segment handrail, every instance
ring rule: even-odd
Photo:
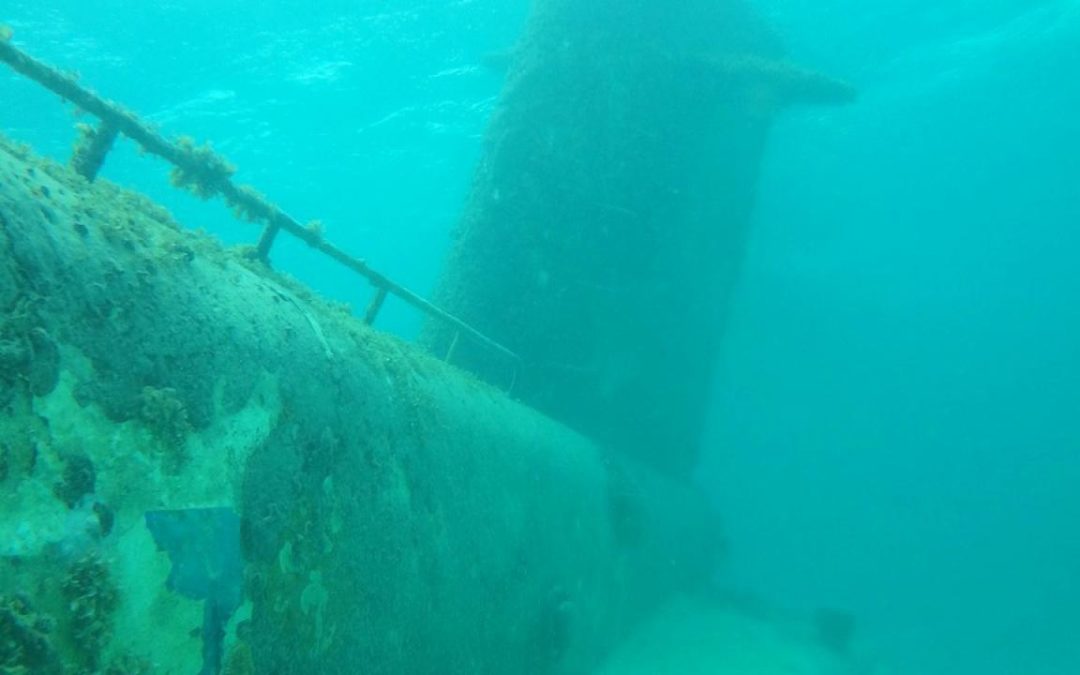
[[[230,178],[236,169],[207,145],[197,147],[191,139],[183,137],[174,142],[167,139],[132,112],[80,85],[74,76],[62,72],[32,57],[10,43],[11,31],[0,25],[0,59],[17,72],[33,80],[101,120],[99,129],[84,129],[85,137],[76,149],[71,165],[88,180],[94,179],[117,133],[125,135],[151,154],[157,155],[173,165],[172,183],[178,187],[189,189],[204,199],[220,195],[238,216],[253,222],[262,221],[265,226],[255,251],[256,258],[269,265],[269,252],[279,231],[283,230],[365,278],[375,287],[376,292],[362,319],[369,325],[374,321],[388,293],[394,295],[421,312],[448,325],[461,335],[508,359],[513,366],[512,387],[521,363],[518,355],[465,322],[370,267],[364,260],[352,256],[325,240],[317,224],[304,226],[249,186],[238,185]]]

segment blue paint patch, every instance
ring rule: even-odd
[[[204,601],[204,617],[202,629],[203,651],[203,665],[200,675],[215,675],[220,672],[225,628],[230,617],[242,602],[243,561],[240,544],[240,520],[232,508],[198,508],[192,509],[148,511],[145,515],[146,523],[159,550],[166,552],[172,565],[166,587],[188,598]]]

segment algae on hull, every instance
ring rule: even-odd
[[[39,583],[36,572],[94,553],[118,589],[111,630],[100,651],[99,664],[150,662],[174,672],[197,672],[202,654],[188,632],[203,622],[200,604],[167,591],[168,562],[141,521],[148,510],[230,505],[240,513],[247,603],[230,625],[224,662],[230,667],[282,672],[350,672],[361,661],[373,672],[585,672],[646,612],[672,590],[703,581],[711,567],[716,533],[707,509],[695,493],[597,450],[591,443],[444,363],[372,330],[289,281],[176,226],[161,209],[102,180],[90,183],[64,168],[0,146],[0,299],[7,310],[22,302],[35,308],[23,331],[41,327],[56,345],[56,383],[46,395],[31,392],[22,359],[13,360],[16,376],[3,380],[10,400],[4,420],[30,433],[10,452],[0,522],[8,549],[0,553],[0,594]],[[61,662],[75,665],[78,656],[59,639],[52,643]],[[60,615],[64,605],[44,597],[39,611]],[[34,561],[36,568],[15,574],[16,561]]]
[[[218,247],[178,229],[159,206],[103,182],[92,186],[67,169],[33,157],[28,151],[0,140],[0,304],[4,311],[0,340],[21,355],[0,371],[0,452],[6,471],[0,472],[0,595],[24,593],[47,630],[40,633],[56,672],[77,672],[89,668],[128,673],[151,672],[197,672],[200,654],[187,634],[198,607],[166,590],[167,561],[161,561],[141,521],[144,511],[166,504],[234,503],[243,460],[280,413],[275,393],[261,374],[246,402],[226,401],[226,386],[211,379],[206,406],[209,422],[197,430],[166,423],[170,418],[148,413],[139,381],[171,381],[172,369],[155,370],[143,351],[123,349],[140,303],[153,296],[155,275],[183,273],[185,261],[175,259],[177,250],[201,251],[227,260]],[[105,386],[134,373],[131,387]],[[3,664],[15,668],[25,657],[10,657]],[[182,465],[170,458],[178,450],[186,457]]]

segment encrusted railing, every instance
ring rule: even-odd
[[[372,325],[388,295],[393,295],[430,317],[451,327],[456,335],[444,358],[450,360],[460,337],[472,340],[507,361],[512,371],[509,388],[514,386],[521,359],[513,352],[460,319],[370,267],[364,260],[354,257],[326,240],[318,220],[304,226],[248,185],[236,185],[232,178],[236,168],[207,144],[197,146],[191,138],[181,137],[174,141],[166,138],[132,112],[80,85],[76,78],[30,56],[11,43],[12,30],[0,25],[0,61],[99,119],[99,126],[80,125],[81,136],[70,162],[73,169],[89,180],[94,180],[118,134],[126,135],[148,153],[159,156],[172,164],[171,183],[204,199],[220,196],[239,218],[264,225],[253,255],[269,266],[269,254],[278,234],[285,231],[368,280],[376,290],[363,315],[364,322]]]

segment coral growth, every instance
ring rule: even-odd
[[[44,396],[51,392],[56,386],[59,380],[60,364],[59,349],[44,328],[36,327],[30,331],[28,337],[31,348],[31,360],[29,372],[27,376],[31,393],[36,396]]]
[[[210,199],[219,193],[224,182],[229,180],[237,169],[223,157],[215,152],[210,144],[197,145],[192,137],[183,136],[177,140],[176,145],[185,156],[186,161],[184,166],[177,166],[172,170],[170,178],[173,185],[191,192],[202,199]]]
[[[19,297],[0,320],[0,387],[10,387],[15,384],[25,384],[33,396],[43,396],[51,392],[58,382],[59,374],[59,349],[43,326],[37,310],[40,298]]]
[[[223,675],[255,675],[254,657],[251,648],[247,643],[241,641],[236,644],[230,652],[225,661],[222,671]]]
[[[250,222],[256,222],[265,217],[264,205],[268,203],[267,198],[255,188],[245,185],[237,187],[237,196],[228,201],[233,214],[236,218]]]
[[[147,386],[141,391],[139,417],[156,438],[162,442],[169,454],[175,469],[179,469],[186,458],[184,451],[184,443],[192,428],[185,404],[179,397],[175,389],[166,387],[162,388]]]
[[[29,356],[27,347],[21,340],[7,339],[0,339],[0,381],[10,382],[18,378],[25,370],[29,362]]]
[[[69,164],[74,171],[88,180],[94,180],[101,168],[109,151],[113,145],[118,133],[116,127],[105,122],[98,128],[82,123],[77,126],[77,136]]]
[[[0,596],[0,673],[38,673],[45,675],[62,672],[59,661],[53,649],[49,637],[54,628],[52,618],[35,613],[28,599],[20,596]]]
[[[324,238],[325,234],[325,226],[321,220],[315,219],[305,224],[305,229],[313,239],[320,240]]]
[[[151,675],[154,671],[153,665],[145,659],[134,657],[129,655],[125,655],[114,659],[103,671],[103,675]]]
[[[107,566],[97,553],[89,553],[70,565],[60,588],[70,613],[68,617],[70,634],[79,661],[89,669],[97,669],[103,647],[107,646],[112,634],[112,614],[118,605],[118,592],[109,574]]]
[[[19,479],[33,471],[38,459],[38,445],[37,438],[41,431],[39,421],[36,428],[32,419],[28,424],[23,416],[28,405],[22,400],[19,412],[0,417],[0,482],[9,478]]]
[[[93,463],[86,455],[76,454],[67,458],[62,475],[62,480],[55,485],[53,489],[54,494],[70,508],[74,508],[83,496],[94,492],[96,480],[96,473]]]

